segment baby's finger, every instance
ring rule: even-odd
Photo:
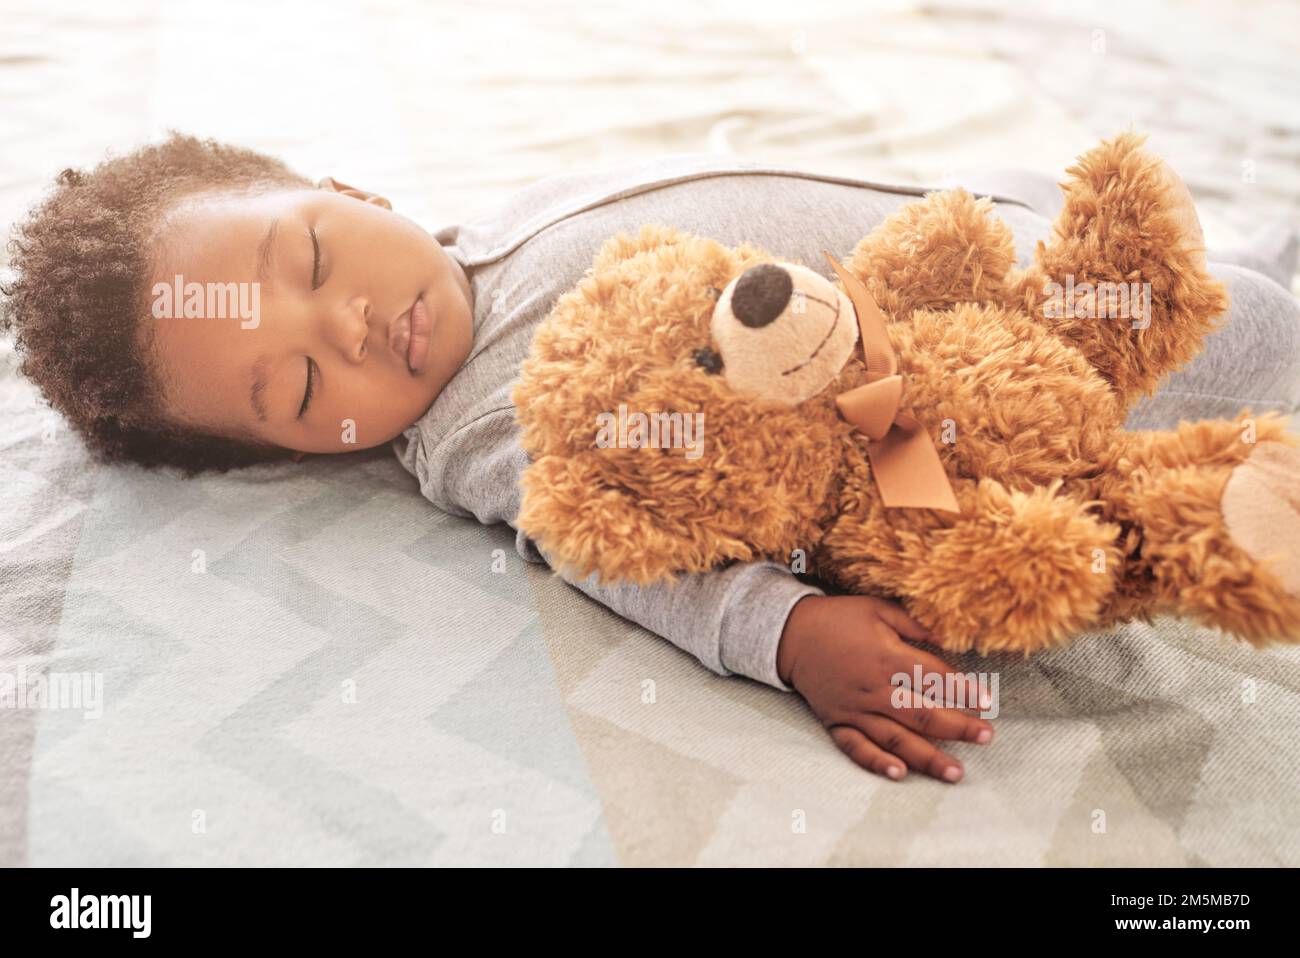
[[[952,707],[987,710],[992,707],[988,689],[981,687],[977,677],[972,673],[964,673],[954,669],[937,656],[927,651],[903,643],[904,647],[900,652],[895,668],[908,676],[909,680],[914,680],[916,664],[921,666],[923,683],[932,681],[931,676],[937,676],[943,691],[941,704]],[[913,691],[926,692],[928,687],[924,684]]]
[[[928,740],[889,718],[881,715],[867,715],[858,722],[860,728],[877,744],[886,751],[904,760],[909,766],[948,783],[957,783],[964,775],[963,766],[956,759],[940,750]]]
[[[934,738],[965,741],[983,745],[991,742],[993,737],[993,726],[987,721],[953,708],[941,708],[932,703],[927,702],[923,696],[914,692],[907,692],[905,702],[892,701],[887,716],[923,735]]]
[[[838,725],[828,729],[829,733],[836,745],[858,765],[872,772],[895,780],[900,779],[906,774],[906,767],[904,763],[873,743],[859,730],[850,726]]]
[[[895,603],[881,598],[876,605],[877,612],[883,621],[901,635],[914,640],[925,640],[930,638],[930,632],[920,623],[909,615],[902,607]]]

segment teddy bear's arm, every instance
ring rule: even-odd
[[[753,549],[738,538],[723,533],[715,521],[688,522],[670,520],[635,499],[630,490],[614,486],[595,455],[570,456],[545,455],[531,463],[521,479],[523,498],[517,526],[566,572],[583,578],[595,572],[601,585],[619,580],[645,584],[674,578],[675,573],[703,572],[731,560],[749,561],[755,557]]]
[[[1113,386],[1126,408],[1142,395],[1152,393],[1166,375],[1191,360],[1228,306],[1225,289],[1206,272],[1202,233],[1187,188],[1164,162],[1142,149],[1143,137],[1127,132],[1101,144],[1078,159],[1063,187],[1067,198],[1047,244],[1039,244],[1032,267],[1009,277],[1006,302],[1039,318],[1067,342],[1078,348]]]

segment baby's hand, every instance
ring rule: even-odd
[[[911,678],[918,663],[924,673],[950,674],[954,671],[937,657],[914,647],[899,638],[926,639],[929,633],[893,602],[865,596],[808,596],[797,602],[788,617],[779,647],[777,667],[780,677],[803,696],[840,748],[857,764],[875,773],[901,780],[907,765],[953,784],[963,777],[962,764],[939,749],[926,738],[946,739],[988,744],[994,735],[991,724],[955,708],[926,703],[918,690],[907,692],[907,706],[895,707],[892,677],[901,672]],[[966,702],[989,706],[977,697],[983,693],[967,678],[962,679]]]

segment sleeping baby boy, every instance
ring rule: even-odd
[[[507,198],[496,211],[430,232],[393,210],[383,196],[327,178],[314,183],[264,154],[176,135],[83,172],[64,170],[52,191],[15,232],[0,318],[16,335],[23,370],[99,457],[189,473],[390,445],[431,503],[455,514],[514,525],[521,501],[518,479],[527,466],[509,396],[535,329],[559,296],[579,281],[606,238],[661,222],[732,245],[747,241],[782,257],[826,269],[822,249],[842,254],[889,215],[924,191],[714,156],[683,154],[610,170],[550,176]],[[953,783],[965,772],[941,742],[990,743],[987,691],[922,646],[928,634],[897,604],[871,597],[830,595],[777,562],[737,563],[654,587],[570,580],[589,596],[687,650],[717,674],[739,674],[804,697],[838,746],[862,767],[897,780],[913,769]],[[1300,402],[1300,308],[1265,272],[1293,269],[1286,250],[1244,268],[1242,255],[1210,256],[1210,271],[1233,288],[1232,326],[1257,328],[1255,337],[1220,337],[1146,413],[1154,418],[1235,413],[1221,382],[1252,382],[1264,403],[1290,413]],[[1012,182],[992,197],[1022,256],[1047,234],[1053,211],[1032,205],[1034,196],[1052,195],[1027,179],[1018,198]],[[939,704],[897,695],[890,677],[919,670],[964,693]],[[522,532],[516,547],[529,562],[547,559]],[[1265,352],[1232,345],[1261,336],[1277,346]]]

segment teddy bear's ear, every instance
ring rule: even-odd
[[[665,246],[680,244],[688,239],[687,234],[668,226],[660,224],[648,224],[641,227],[635,236],[625,233],[620,233],[607,240],[596,256],[593,266],[594,272],[599,272],[633,256],[641,252]]]
[[[679,511],[672,502],[665,502],[663,511],[649,508],[638,501],[631,490],[614,482],[594,454],[573,456],[543,456],[529,465],[522,478],[523,498],[517,525],[545,555],[555,569],[582,579],[596,573],[599,582],[629,581],[644,585],[673,578],[678,573],[703,572],[732,559],[746,561],[755,558],[753,549],[738,538],[723,534],[718,523],[677,521],[668,517]]]
[[[852,274],[864,282],[887,316],[904,319],[917,309],[943,310],[964,302],[1001,304],[1006,276],[1016,261],[1012,231],[994,213],[989,199],[977,199],[959,187],[949,191],[930,193],[923,199],[903,206],[857,244],[846,265]]]

